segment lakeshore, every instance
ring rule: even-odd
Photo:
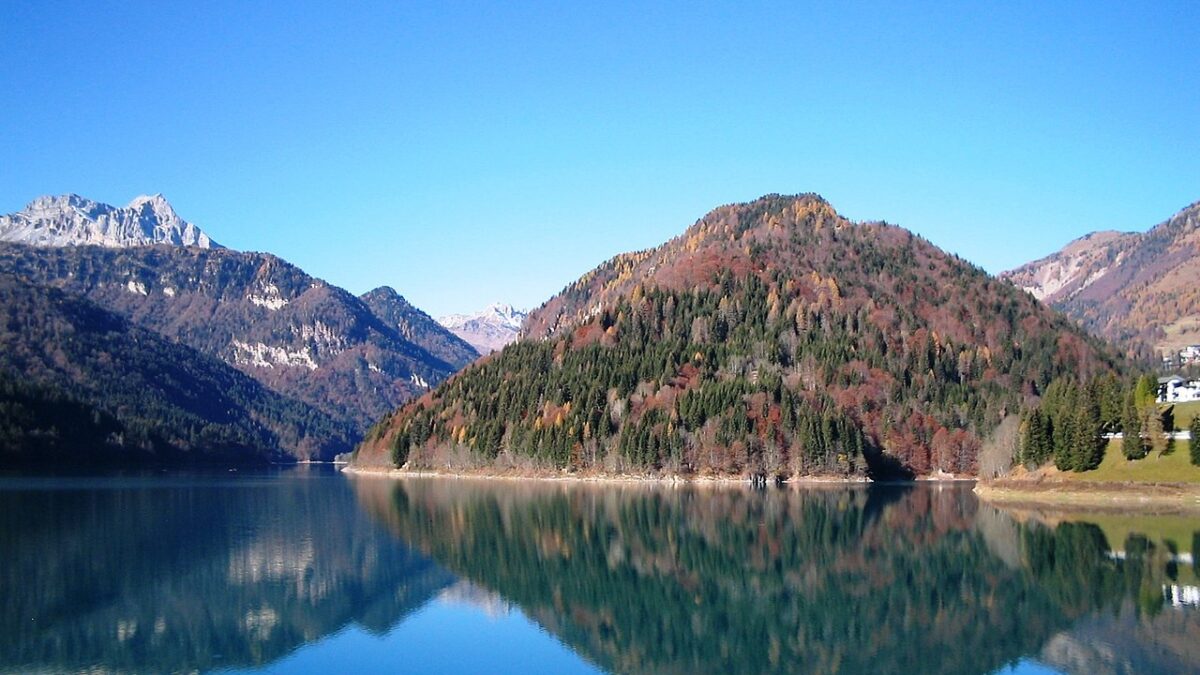
[[[1049,507],[1066,510],[1119,511],[1132,509],[1168,513],[1183,512],[1200,514],[1200,486],[1184,483],[1094,482],[1078,481],[1023,479],[1018,478],[977,482],[974,493],[984,501],[1006,507]]]
[[[676,474],[665,475],[591,472],[585,473],[568,473],[522,470],[436,470],[377,467],[361,467],[350,464],[340,470],[345,474],[397,479],[402,478],[434,478],[513,481],[533,481],[622,484],[705,485],[752,485],[752,477],[735,475],[693,475],[683,476]],[[866,477],[818,476],[793,476],[780,481],[784,485],[863,485],[875,482]],[[932,480],[951,480],[959,482],[974,479],[929,479]]]
[[[973,491],[982,501],[1007,509],[1051,510],[1077,512],[1117,512],[1133,510],[1139,513],[1200,514],[1200,485],[1181,483],[1087,482],[1033,476],[988,480],[944,475],[919,477],[911,480],[878,481],[865,477],[813,476],[792,476],[778,483],[788,488],[849,486],[877,484],[953,484],[974,483]],[[347,465],[340,469],[342,473],[358,477],[394,479],[430,479],[606,485],[650,485],[674,487],[741,487],[754,485],[747,476],[620,474],[592,473],[562,473],[521,470],[494,471],[482,470],[421,470]]]

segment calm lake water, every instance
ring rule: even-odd
[[[366,672],[941,673],[1200,673],[1200,519],[1178,516],[1008,514],[979,502],[965,486],[816,487],[792,489],[684,488],[346,477],[324,468],[299,468],[266,473],[168,474],[92,478],[0,477],[0,672],[181,672],[362,673]]]

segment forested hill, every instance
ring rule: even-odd
[[[282,396],[225,363],[143,329],[85,299],[53,289],[39,287],[0,272],[0,458],[7,464],[53,464],[73,466],[92,463],[259,463],[305,459],[329,459],[352,448],[354,429],[300,402]]]
[[[817,195],[775,196],[715,209],[674,240],[654,249],[617,256],[589,272],[529,316],[522,341],[468,368],[434,391],[383,419],[360,448],[357,461],[366,464],[407,463],[412,467],[462,466],[567,468],[577,470],[798,474],[973,473],[981,443],[1006,415],[1013,414],[1057,376],[1088,378],[1122,366],[1113,351],[1020,291],[905,230],[885,223],[852,223]]]

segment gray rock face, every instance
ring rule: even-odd
[[[61,246],[94,245],[109,247],[128,247],[161,244],[207,248],[221,247],[195,225],[183,220],[161,194],[138,197],[122,208],[100,203],[74,194],[58,196],[44,196],[34,200],[24,210],[0,217],[0,240],[37,246]]]

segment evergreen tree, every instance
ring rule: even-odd
[[[1192,419],[1189,425],[1190,438],[1189,442],[1190,460],[1193,465],[1200,466],[1200,414]],[[1200,558],[1200,549],[1197,549],[1193,554]]]
[[[1076,415],[1076,430],[1075,443],[1072,453],[1073,471],[1086,471],[1096,468],[1103,458],[1105,443],[1100,431],[1100,425],[1099,412],[1097,408],[1085,405],[1080,407]]]
[[[1066,414],[1061,416],[1059,422],[1055,424],[1055,433],[1053,455],[1056,468],[1063,471],[1075,470],[1077,466],[1076,460],[1078,437],[1080,433],[1078,422],[1078,416],[1073,414]]]
[[[1146,446],[1142,437],[1142,427],[1135,403],[1135,394],[1131,391],[1125,401],[1122,414],[1122,451],[1127,460],[1136,460],[1144,458],[1147,452]]]
[[[1037,467],[1044,463],[1051,454],[1050,443],[1051,435],[1047,419],[1043,414],[1040,408],[1034,408],[1029,414],[1026,425],[1025,437],[1023,445],[1022,462],[1030,467]]]

